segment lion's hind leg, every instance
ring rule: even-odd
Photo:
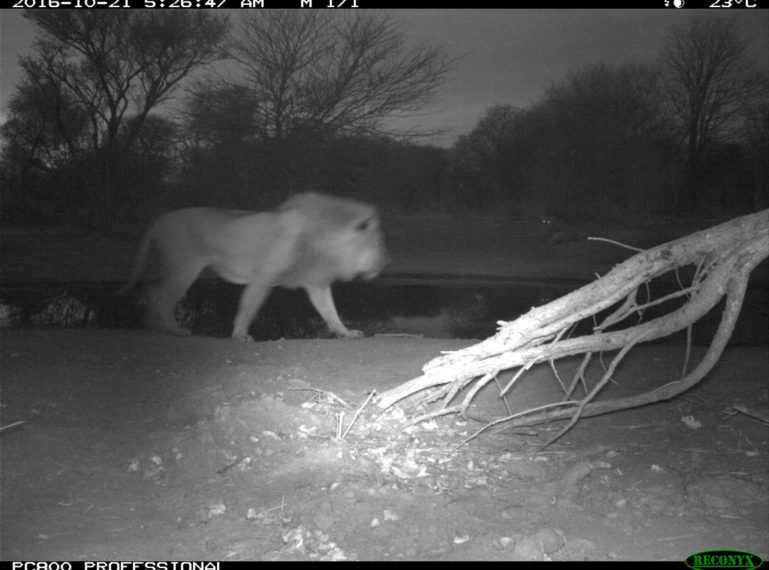
[[[147,327],[179,336],[190,336],[190,331],[177,323],[175,316],[175,309],[178,302],[182,299],[189,288],[196,279],[204,267],[199,264],[182,265],[178,263],[174,263],[167,267],[163,278],[158,282],[150,286],[147,292],[149,303],[149,308],[147,318]]]

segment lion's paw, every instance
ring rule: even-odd
[[[364,334],[362,331],[354,329],[349,329],[344,333],[336,333],[341,338],[350,339],[363,338]]]
[[[241,334],[237,334],[233,333],[232,338],[242,343],[253,343],[254,341],[253,337],[247,333]]]

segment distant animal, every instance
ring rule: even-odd
[[[372,206],[356,201],[313,192],[294,195],[274,211],[258,212],[205,208],[185,208],[164,214],[152,222],[143,236],[129,282],[117,293],[122,293],[134,285],[142,275],[151,250],[155,250],[160,254],[162,270],[161,279],[147,288],[149,311],[147,326],[173,334],[185,336],[191,333],[176,322],[174,308],[203,270],[208,267],[228,282],[245,285],[234,321],[232,337],[241,341],[253,341],[247,330],[273,286],[305,289],[312,303],[333,333],[342,337],[353,338],[363,336],[360,331],[348,329],[340,319],[332,296],[331,285],[335,280],[347,281],[357,277],[372,278],[379,274],[389,262],[377,212]]]
[[[570,242],[583,241],[587,239],[588,235],[578,230],[567,226],[550,216],[540,216],[540,222],[544,227],[543,240],[555,245]]]

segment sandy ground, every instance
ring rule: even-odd
[[[358,559],[601,560],[614,559],[679,560],[703,548],[738,548],[769,556],[769,428],[733,409],[735,405],[765,412],[769,406],[767,348],[730,349],[709,379],[700,387],[673,401],[582,422],[542,454],[535,449],[561,426],[544,426],[484,435],[455,452],[456,445],[483,424],[450,418],[406,429],[404,414],[367,406],[343,441],[337,438],[337,416],[344,408],[330,393],[357,408],[372,390],[382,391],[418,374],[422,364],[441,351],[465,346],[468,341],[380,338],[353,340],[293,340],[241,345],[230,341],[198,337],[182,339],[141,331],[3,331],[2,423],[26,422],[0,435],[2,462],[2,559],[189,559],[220,560]],[[683,357],[681,347],[639,347],[611,395],[632,393],[669,380]],[[509,401],[514,410],[553,400],[559,393],[550,369],[541,369],[517,386]],[[503,404],[489,391],[470,411],[477,420],[499,415]],[[353,412],[346,410],[343,425],[348,426]]]

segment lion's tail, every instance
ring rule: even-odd
[[[139,249],[134,260],[129,280],[121,289],[114,293],[114,295],[121,295],[133,287],[140,278],[147,261],[152,243],[154,239],[152,228],[149,228],[145,233],[140,244]]]

